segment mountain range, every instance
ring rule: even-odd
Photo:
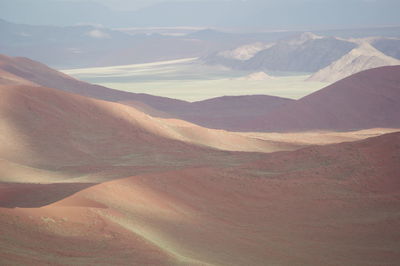
[[[212,29],[193,30],[187,34],[179,35],[171,35],[154,32],[146,34],[138,32],[131,33],[128,29],[112,29],[99,25],[48,26],[42,25],[30,25],[13,23],[0,19],[0,32],[2,39],[0,46],[0,53],[16,56],[25,56],[58,68],[75,68],[117,65],[152,62],[164,60],[199,57],[208,64],[221,64],[236,69],[244,69],[254,71],[289,71],[314,72],[326,66],[343,56],[357,45],[353,42],[330,35],[341,33],[326,31],[322,33],[329,37],[323,37],[312,33],[295,30],[287,31],[262,31],[246,32],[224,31]],[[371,44],[386,55],[396,57],[398,52],[398,46],[394,37],[390,38],[394,34],[387,34],[385,28],[377,29],[372,32],[382,37],[374,38]],[[354,38],[355,33],[350,33],[349,38]],[[395,32],[399,31],[391,28]]]
[[[177,36],[154,32],[150,33],[132,33],[127,29],[112,29],[99,25],[86,25],[58,26],[18,24],[0,19],[0,32],[2,39],[0,46],[0,53],[17,56],[25,56],[59,68],[71,68],[95,66],[104,66],[151,62],[166,60],[197,57],[201,57],[213,52],[232,48],[250,42],[265,41],[263,42],[274,41],[285,36],[293,34],[291,31],[287,32],[234,33],[219,31],[210,29],[194,30],[187,34]]]
[[[305,72],[315,72],[337,60],[357,46],[354,43],[332,37],[323,37],[308,32],[296,36],[288,37],[265,46],[243,60],[227,56],[228,52],[220,52],[203,58],[203,61],[208,64],[214,64],[227,66],[234,69],[253,71],[262,71]],[[241,49],[239,47],[232,51]]]
[[[388,65],[395,65],[400,63],[396,59],[398,46],[396,38],[376,38],[347,39],[332,37],[326,37],[307,32],[296,36],[288,37],[282,39],[276,42],[268,43],[257,43],[244,45],[231,50],[217,52],[202,58],[206,64],[227,66],[233,69],[252,71],[281,72],[296,72],[313,73],[324,70],[322,74],[317,74],[309,80],[317,81],[332,82],[370,68]],[[331,78],[324,78],[324,73]],[[344,64],[349,66],[344,68]],[[354,59],[358,56],[358,60]]]

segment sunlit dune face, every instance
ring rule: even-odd
[[[51,236],[50,245],[40,242],[42,256],[49,258],[62,247],[57,259],[66,263],[72,261],[65,254],[81,254],[78,262],[92,261],[99,256],[96,252],[102,252],[117,262],[127,248],[144,264],[160,260],[157,264],[190,265],[259,265],[272,264],[291,265],[298,263],[309,265],[333,265],[337,263],[356,265],[360,262],[360,253],[377,263],[392,263],[398,259],[396,229],[399,225],[397,201],[395,197],[400,190],[396,172],[399,161],[398,152],[398,134],[392,134],[360,142],[307,148],[298,151],[268,154],[256,161],[225,169],[211,168],[190,168],[182,170],[136,176],[95,185],[57,202],[40,208],[6,210],[0,208],[2,228],[9,228],[10,222],[18,228],[24,227],[29,234],[41,233],[41,240]],[[83,247],[78,251],[72,247],[78,242]],[[31,242],[26,242],[27,250],[35,248]],[[10,230],[4,235],[12,237],[15,231]],[[94,242],[104,244],[96,246],[90,245]],[[63,241],[63,246],[57,246],[58,241]],[[16,261],[24,259],[19,254]],[[14,237],[18,241],[22,241],[20,237]],[[378,167],[384,163],[386,168]],[[132,258],[126,254],[124,259]],[[376,175],[382,176],[378,181]]]
[[[106,265],[115,264],[122,265],[128,262],[139,265],[147,264],[160,265],[169,265],[173,260],[169,254],[147,242],[147,241],[97,214],[96,209],[81,208],[73,208],[45,207],[47,208],[10,211],[3,211],[0,218],[2,237],[0,254],[3,260],[21,263],[34,263],[41,264],[44,260],[57,264],[87,264]],[[31,253],[38,254],[34,257],[30,258]],[[7,240],[12,236],[12,242]]]

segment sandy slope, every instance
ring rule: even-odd
[[[188,102],[144,94],[137,94],[115,90],[101,86],[91,84],[78,80],[43,64],[29,59],[20,57],[11,57],[0,54],[0,72],[4,78],[0,79],[0,84],[9,85],[35,85],[52,88],[93,98],[115,102],[123,102],[129,104],[140,102],[140,107],[144,109],[149,109],[154,108],[162,111],[164,106],[179,105],[184,105],[189,104]]]
[[[379,51],[367,42],[362,42],[359,46],[328,66],[320,70],[306,80],[310,81],[331,82],[332,83],[339,80],[361,71],[373,68],[392,65],[400,65],[400,61],[392,57],[386,55]]]
[[[0,264],[41,265],[312,265],[397,265],[400,260],[398,245],[400,174],[400,133],[394,133],[356,142],[300,148],[310,144],[322,144],[359,139],[391,131],[384,129],[347,133],[323,133],[321,138],[315,140],[317,133],[275,135],[259,134],[242,134],[203,128],[180,120],[154,118],[132,107],[117,103],[97,100],[45,87],[22,84],[23,85],[0,85]],[[334,103],[348,97],[349,87],[357,93],[360,89],[359,82],[373,86],[362,88],[362,92],[375,93],[381,79],[368,74],[369,79],[359,78],[342,81],[345,86],[331,88],[311,97],[306,103],[329,96]],[[392,96],[397,99],[397,67],[378,72],[385,82],[382,97]],[[265,153],[248,153],[222,150],[261,151]]]
[[[215,150],[271,152],[296,149],[312,143],[297,143],[290,138],[281,140],[251,135],[245,135],[218,130],[206,129],[180,120],[153,118],[132,107],[121,104],[96,100],[48,88],[23,85],[14,86],[4,85],[0,87],[0,128],[2,133],[0,137],[1,180],[9,182],[72,182],[96,182],[143,173],[208,164],[226,166],[240,159],[232,159],[232,154]],[[226,100],[223,98],[197,103],[204,107]],[[250,97],[241,97],[251,101],[256,100]],[[347,139],[343,137],[335,141],[340,142]],[[248,157],[259,156],[249,154]]]
[[[19,134],[16,128],[13,132],[10,123],[19,123],[21,127],[36,126],[36,122],[46,126],[57,128],[52,130],[61,130],[57,127],[63,126],[68,131],[81,130],[82,123],[92,123],[94,127],[108,127],[107,123],[117,127],[112,130],[116,131],[121,127],[135,127],[137,131],[164,138],[174,139],[209,147],[227,150],[260,151],[275,151],[275,148],[267,143],[262,141],[221,130],[213,130],[200,127],[184,121],[173,119],[166,119],[154,118],[132,107],[120,104],[96,100],[42,87],[24,86],[1,86],[1,91],[2,99],[0,109],[2,113],[7,119],[2,124],[5,129],[15,136]],[[72,128],[67,124],[70,123],[79,128]],[[28,119],[35,117],[34,121]],[[73,121],[74,117],[79,121]]]
[[[213,161],[217,163],[231,154],[214,149],[271,152],[281,150],[292,150],[301,146],[258,139],[220,130],[211,130],[178,120],[153,118],[129,106],[92,99],[47,88],[46,87],[20,86],[0,86],[0,126],[2,134],[0,136],[0,154],[2,170],[0,174],[2,181],[27,182],[61,181],[76,178],[81,181],[115,177],[134,174],[151,170],[171,168],[202,164]],[[101,173],[98,177],[94,177],[95,173]]]
[[[231,59],[244,61],[249,59],[256,55],[257,53],[274,45],[274,43],[266,43],[256,42],[258,43],[253,43],[240,46],[232,50],[228,50],[219,52],[217,55],[228,59]]]
[[[281,131],[288,132],[299,131],[322,130],[347,131],[374,128],[400,128],[400,92],[400,66],[387,66],[363,71],[346,78],[300,99],[278,107],[264,116],[251,120],[241,126],[248,131],[268,131],[272,132]]]
[[[273,77],[264,72],[255,72],[253,73],[243,77],[237,78],[237,80],[241,80],[256,81],[264,81],[274,79]]]
[[[207,127],[230,130],[241,128],[234,125],[240,124],[242,120],[247,120],[260,112],[260,116],[291,99],[261,95],[253,96],[221,97],[193,103],[169,98],[161,97],[145,94],[132,93],[115,90],[77,80],[65,74],[50,68],[38,62],[25,58],[11,57],[0,55],[0,74],[1,72],[0,84],[9,85],[37,85],[45,87],[53,88],[97,99],[121,103],[130,106],[132,106],[152,116],[176,118],[183,119]],[[123,68],[128,66],[120,66]]]
[[[400,174],[400,133],[394,133],[353,143],[349,143],[307,148],[296,151],[267,154],[258,160],[224,170],[206,167],[137,176],[93,186],[65,199],[41,208],[0,209],[0,251],[0,256],[5,263],[12,262],[26,263],[33,256],[37,263],[69,264],[160,265],[363,265],[397,265],[400,259],[398,240],[400,185],[398,178]]]

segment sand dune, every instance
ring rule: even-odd
[[[290,99],[265,95],[249,95],[245,96],[226,96],[214,98],[202,101],[194,102],[184,108],[174,107],[172,105],[168,112],[178,118],[209,128],[223,129],[233,131],[240,131],[243,129],[243,125],[252,120],[265,115],[279,107],[294,101]]]
[[[0,176],[2,181],[23,183],[30,182],[52,183],[57,182],[73,182],[91,183],[149,172],[155,172],[207,164],[216,165],[228,165],[239,162],[235,155],[217,150],[263,152],[273,152],[285,150],[294,150],[314,143],[292,141],[299,137],[289,136],[285,139],[255,135],[245,135],[219,130],[213,130],[197,126],[181,120],[154,118],[132,107],[121,104],[92,99],[49,88],[24,85],[2,85],[0,89],[0,111],[1,145],[0,149],[1,169]],[[225,100],[222,98],[198,103],[209,111],[214,109],[206,107]],[[345,135],[333,142],[340,142],[348,139]],[[248,154],[248,158],[259,155]]]
[[[93,98],[98,99],[115,102],[123,102],[127,104],[134,104],[140,101],[140,106],[145,109],[149,109],[153,108],[162,111],[164,106],[179,105],[177,106],[188,104],[188,102],[144,94],[137,94],[115,90],[101,86],[90,84],[76,79],[63,73],[53,69],[45,65],[27,58],[4,56],[6,55],[0,55],[0,70],[5,79],[0,79],[2,85],[34,85],[52,88]]]
[[[288,135],[281,139],[273,135],[241,134],[204,128],[180,120],[155,118],[129,106],[87,98],[53,89],[29,85],[2,85],[0,89],[0,128],[2,133],[0,136],[1,182],[37,182],[46,183],[73,182],[91,183],[149,172],[155,172],[207,164],[216,165],[228,165],[236,163],[241,160],[230,153],[215,150],[263,152],[272,152],[297,149],[312,144],[325,144],[323,140],[318,143],[309,140],[299,141],[299,139],[309,139],[310,135]],[[391,75],[396,75],[397,67],[383,70],[373,70],[377,75],[366,75],[375,79],[368,83],[372,90],[390,85]],[[225,97],[193,104],[208,110],[214,111],[213,106],[220,105],[221,101],[226,106]],[[329,143],[360,139],[371,135],[358,136],[354,139],[351,132],[331,139]],[[352,78],[348,81],[344,81],[345,95],[350,92],[346,86],[351,85],[356,90],[362,89],[364,94],[367,88],[350,82],[358,78]],[[275,116],[279,121],[271,125],[277,129],[286,120],[279,116]],[[249,96],[240,98],[250,102],[256,107],[258,98],[254,99]],[[340,88],[331,99],[331,103],[342,92]],[[246,123],[252,120],[240,115]],[[378,131],[370,134],[381,134],[389,131]],[[323,112],[318,111],[313,114],[322,116]],[[307,120],[312,122],[312,116],[307,115]],[[302,111],[296,110],[296,115],[301,115]],[[248,154],[248,158],[259,155]],[[235,110],[240,112],[240,108],[236,105]],[[299,120],[289,126],[296,126]],[[386,88],[388,92],[392,90],[390,86]],[[383,126],[393,126],[391,122]],[[368,122],[375,116],[370,115]],[[67,76],[62,78],[73,80]],[[30,83],[22,78],[22,82]],[[391,117],[384,112],[386,118]],[[348,125],[354,125],[352,120]],[[391,105],[384,105],[387,109]],[[344,107],[338,111],[345,111]],[[373,101],[378,99],[375,95]],[[292,106],[291,101],[287,106]]]
[[[290,99],[263,95],[253,96],[221,97],[193,103],[174,99],[150,95],[125,92],[83,82],[48,67],[38,62],[33,61],[26,58],[17,58],[0,55],[0,72],[4,78],[0,80],[0,84],[11,85],[37,85],[56,89],[98,99],[120,103],[134,107],[152,116],[183,119],[207,127],[230,130],[240,130],[240,124],[242,120],[247,120],[255,115],[259,112],[263,114],[284,103],[290,101]],[[120,66],[123,68],[128,66]],[[235,112],[234,116],[231,112]]]
[[[41,208],[0,209],[1,256],[5,262],[25,262],[34,254],[37,263],[78,264],[113,264],[155,265],[365,265],[365,258],[373,265],[395,265],[400,258],[397,246],[399,219],[398,197],[400,192],[399,173],[400,133],[394,133],[357,142],[307,148],[292,152],[270,154],[251,162],[223,170],[210,167],[196,168],[130,177],[93,186],[65,199]]]
[[[78,182],[91,182],[151,171],[170,169],[221,161],[225,161],[231,154],[217,150],[272,152],[282,150],[298,149],[301,145],[259,139],[225,131],[207,129],[179,120],[154,118],[143,113],[134,108],[121,104],[96,100],[48,88],[19,85],[21,86],[0,86],[0,127],[3,132],[0,136],[1,180],[9,182],[65,182],[74,178]]]
[[[400,91],[399,87],[400,75],[400,66],[387,66],[363,71],[346,78],[298,100],[279,107],[264,116],[242,125],[243,131],[284,131],[286,132],[295,131],[326,130],[347,131],[382,127],[385,128],[400,128]]]
[[[364,131],[340,133],[335,132],[275,133],[235,133],[204,128],[178,119],[152,117],[131,106],[86,97],[56,89],[37,85],[40,79],[46,80],[48,69],[44,67],[44,76],[26,76],[25,69],[1,70],[11,73],[0,87],[0,215],[0,264],[105,265],[364,265],[366,260],[375,265],[396,265],[400,258],[398,247],[400,177],[400,133],[383,134],[397,129],[371,129]],[[293,111],[277,117],[275,128],[287,130],[286,125],[298,127],[292,120],[306,115],[307,129],[323,125],[322,121],[338,127],[343,125],[325,121],[333,104],[351,126],[379,121],[381,114],[392,126],[397,120],[398,66],[362,72],[299,101],[289,101],[277,109]],[[54,73],[55,84],[66,81],[66,91],[76,83],[78,91],[94,93],[93,86]],[[197,103],[205,108],[227,100],[222,98]],[[356,111],[368,115],[368,121],[353,115]],[[320,146],[306,146],[351,141],[360,141]],[[158,103],[167,105],[172,102],[162,98]],[[345,102],[350,99],[358,99],[361,103]],[[249,96],[241,100],[259,101]],[[105,88],[103,92],[115,95]]]

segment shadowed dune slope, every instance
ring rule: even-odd
[[[97,100],[48,88],[25,85],[10,86],[0,85],[0,207],[36,207],[54,202],[94,184],[114,179],[151,172],[157,172],[209,165],[220,167],[226,167],[259,157],[258,153],[235,153],[216,149],[263,151],[291,150],[302,146],[246,137],[223,131],[210,130],[177,120],[169,120],[153,118],[131,107],[116,103]]]
[[[0,173],[1,181],[8,182],[35,182],[46,183],[63,182],[69,180],[73,182],[96,182],[106,179],[132,175],[138,172],[155,171],[159,169],[175,168],[193,164],[199,156],[212,157],[213,151],[164,137],[162,125],[152,121],[152,118],[130,107],[122,105],[95,100],[42,87],[34,87],[22,86],[0,86],[0,126],[2,134],[0,136]]]
[[[38,209],[0,209],[1,250],[0,255],[4,262],[25,262],[32,258],[38,263],[102,265],[112,262],[117,265],[351,265],[397,265],[400,260],[398,244],[400,220],[398,214],[400,210],[400,132],[355,142],[305,148],[297,151],[266,154],[261,158],[229,168],[200,167],[154,174],[149,174],[111,181],[91,187],[55,203]]]
[[[281,106],[293,102],[294,100],[279,97],[263,95],[250,95],[248,96],[225,96],[191,103],[190,107],[180,110],[168,110],[169,113],[174,115],[179,118],[205,127],[229,130],[234,131],[242,131],[242,125],[255,118],[264,116]]]
[[[270,152],[297,149],[303,145],[258,139],[220,130],[210,130],[179,120],[154,118],[130,106],[93,99],[48,88],[23,85],[16,86],[0,86],[0,128],[2,133],[0,137],[0,180],[4,182],[34,182],[49,183],[72,179],[76,182],[92,183],[101,180],[151,171],[170,169],[211,163],[215,165],[228,165],[236,161],[237,154],[217,150]],[[250,159],[258,154],[247,154]]]
[[[187,145],[183,143],[166,138],[162,125],[149,116],[131,107],[113,103],[95,100],[42,87],[22,86],[2,86],[1,91],[1,108],[2,144],[1,155],[3,159],[29,165],[48,165],[53,167],[86,163],[100,163],[117,158],[137,154],[143,157],[152,153],[157,154],[167,153],[174,158],[173,154],[184,157],[181,153],[191,149],[201,151],[202,149]]]
[[[400,128],[400,95],[400,66],[389,66],[367,70],[350,76],[303,98],[280,107],[269,113],[265,117],[259,118],[249,122],[242,127],[249,131],[298,131],[322,129],[327,130],[342,130],[346,131],[382,127]]]

